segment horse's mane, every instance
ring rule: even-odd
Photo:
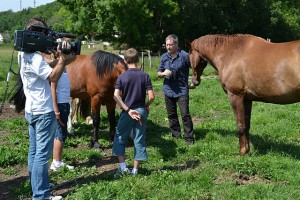
[[[114,66],[113,64],[117,64],[120,60],[126,67],[126,65],[123,59],[119,56],[115,54],[99,50],[95,52],[94,52],[91,58],[97,69],[97,75],[100,77],[106,73],[110,73],[113,70]]]
[[[250,34],[237,34],[229,35],[219,34],[215,34],[213,35],[206,35],[194,40],[192,43],[192,48],[196,50],[200,50],[213,51],[217,46],[217,48],[221,48],[233,43],[243,41],[240,39],[253,38],[259,39],[261,40],[265,40],[261,38]]]

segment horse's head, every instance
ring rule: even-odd
[[[189,56],[192,70],[192,81],[189,85],[189,88],[192,89],[193,89],[200,84],[201,80],[201,76],[205,67],[207,66],[207,61],[202,57],[200,53],[195,50],[194,50],[191,48],[189,52]]]
[[[122,58],[120,58],[117,63],[114,64],[114,67],[119,73],[120,74],[124,73],[128,68],[127,65]]]

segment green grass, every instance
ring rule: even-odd
[[[64,152],[64,159],[69,163],[77,165],[74,171],[63,170],[56,173],[51,173],[50,179],[58,184],[73,183],[73,188],[64,194],[65,199],[161,199],[225,199],[299,199],[300,185],[300,160],[299,104],[285,105],[277,105],[258,102],[253,103],[251,130],[251,149],[248,155],[242,156],[238,155],[239,147],[235,121],[226,95],[217,79],[203,79],[198,89],[190,90],[190,108],[194,123],[196,142],[193,146],[186,146],[184,141],[173,139],[170,134],[164,102],[163,95],[161,91],[162,79],[157,79],[155,76],[159,58],[155,58],[152,70],[146,64],[145,71],[149,73],[152,79],[156,98],[151,108],[151,112],[147,124],[147,148],[149,155],[148,161],[143,162],[138,176],[131,176],[113,180],[113,171],[97,174],[97,163],[105,156],[103,152],[88,149],[92,128],[81,121],[75,128],[76,137],[68,138]],[[4,120],[0,119],[0,129],[11,133],[0,138],[0,166],[2,174],[16,174],[15,167],[26,164],[28,146],[27,127],[24,119],[14,119]],[[102,123],[100,130],[101,145],[109,149],[112,145],[108,140],[108,125],[106,112],[101,112]],[[29,181],[25,181],[12,192],[21,199],[30,196],[30,190]],[[132,167],[133,148],[127,148],[128,164]],[[204,72],[205,76],[215,74],[213,68],[209,67]],[[117,108],[117,113],[121,112]]]

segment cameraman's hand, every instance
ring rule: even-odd
[[[61,49],[71,49],[71,46],[69,42],[65,41],[63,41],[61,46],[58,47],[58,51],[59,57],[63,62],[64,60],[65,65],[67,65],[74,61],[75,59],[76,61],[76,55],[72,54],[73,53],[67,54],[62,53]]]

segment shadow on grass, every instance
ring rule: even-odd
[[[280,153],[280,154],[284,155],[288,155],[294,158],[299,160],[300,158],[300,146],[296,144],[292,144],[287,141],[275,141],[275,139],[260,136],[260,135],[251,134],[251,131],[250,134],[250,144],[252,144],[254,149],[256,150],[258,154],[264,155],[271,151]],[[201,141],[201,139],[205,138],[208,133],[210,132],[214,132],[222,136],[226,136],[231,135],[236,137],[237,143],[239,139],[236,131],[231,131],[223,129],[205,129],[197,128],[194,130],[195,134],[195,140],[197,141]],[[251,150],[250,148],[250,152],[251,154]]]
[[[162,159],[166,161],[173,159],[176,155],[176,151],[177,145],[174,141],[165,139],[163,136],[167,134],[170,134],[171,136],[170,130],[168,127],[164,127],[152,122],[153,121],[148,120],[147,123],[147,131],[146,142],[148,147],[154,147],[158,148],[159,152],[162,156]]]
[[[17,189],[21,191],[18,192],[23,192],[26,190],[27,192],[27,194],[22,194],[25,195],[25,196],[31,194],[31,190],[28,189],[23,189],[25,188],[20,186],[27,181],[25,180],[28,180],[28,176],[23,176],[13,179],[4,181],[0,181],[0,192],[1,200],[9,200],[18,199],[16,196],[15,192],[13,192]]]
[[[158,125],[154,123],[150,120],[148,120],[147,123],[147,128],[146,143],[147,147],[157,147],[164,160],[166,160],[173,159],[176,154],[176,152],[177,144],[173,141],[165,139],[164,139],[163,135],[166,134],[171,134],[169,128]],[[85,143],[89,142],[92,136],[93,129],[93,125],[88,125],[84,123],[82,123],[74,125],[75,131],[74,138],[82,138],[85,142]],[[105,121],[104,122],[100,128],[99,133],[99,138],[108,141],[104,144],[100,142],[100,143],[102,150],[104,150],[108,148],[112,148],[112,142],[109,142],[109,132],[103,129],[107,128]],[[75,147],[79,145],[72,142],[67,141],[67,145],[74,147]],[[130,140],[128,140],[127,147],[132,147],[134,143]]]
[[[199,167],[200,163],[200,161],[198,160],[189,160],[183,163],[176,164],[172,166],[164,166],[160,169],[154,170],[156,171],[145,169],[147,168],[142,168],[139,170],[141,174],[145,175],[149,175],[153,173],[167,171],[184,171],[189,169],[193,169]]]
[[[82,186],[87,185],[91,183],[96,183],[100,181],[111,181],[118,180],[114,178],[115,169],[112,170],[109,170],[97,175],[84,176],[80,177],[67,181],[55,186],[52,190],[52,192],[56,192],[63,191],[63,193],[59,193],[59,195],[66,196],[70,194],[78,188]],[[140,173],[144,176],[147,176],[153,173],[157,173],[162,172],[166,170],[177,171],[183,171],[188,169],[192,169],[197,167],[201,164],[199,160],[189,160],[187,162],[173,166],[166,166],[161,169],[155,170],[157,171],[148,170],[144,168],[139,169]],[[122,177],[118,178],[118,179],[122,179]]]
[[[287,141],[276,141],[273,139],[268,138],[266,137],[262,137],[258,135],[250,135],[250,141],[251,143],[254,147],[256,151],[260,154],[266,154],[271,151],[274,152],[274,151],[279,153],[283,155],[288,155],[294,158],[299,160],[300,158],[300,146],[296,144],[287,143],[289,142]]]

